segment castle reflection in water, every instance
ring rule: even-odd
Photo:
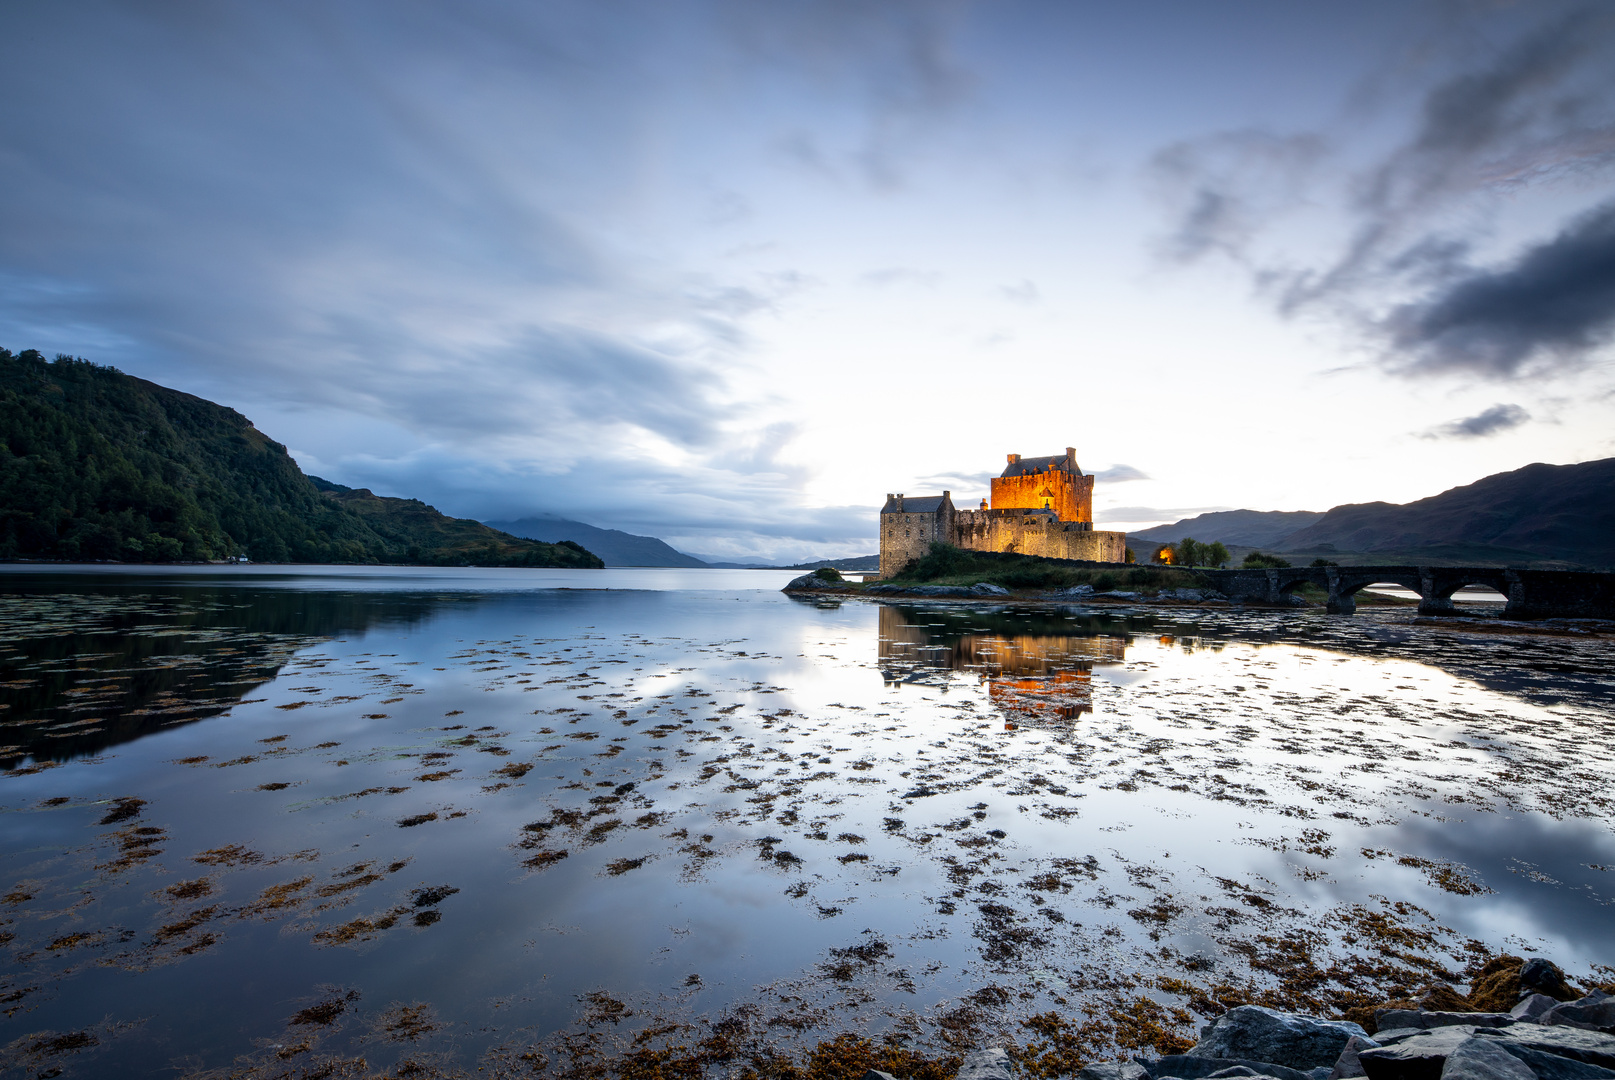
[[[925,683],[946,686],[953,672],[973,673],[986,685],[990,700],[1003,714],[1008,725],[1071,721],[1092,711],[1092,673],[1095,666],[1117,665],[1125,662],[1126,636],[1121,633],[1106,633],[1056,617],[1009,616],[999,613],[934,610],[883,605],[879,613],[878,664],[888,684]]]

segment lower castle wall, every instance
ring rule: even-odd
[[[962,511],[954,516],[954,543],[959,547],[974,550],[1016,553],[1043,557],[1105,562],[1124,562],[1126,553],[1125,534],[1120,532],[1094,531],[1088,522],[1064,522],[1044,513],[1011,510]]]
[[[1095,531],[1087,522],[1062,522],[1047,513],[1029,510],[981,510],[956,512],[944,520],[933,514],[884,514],[881,520],[880,577],[891,578],[910,561],[926,555],[932,542],[938,540],[969,550],[1009,552],[1042,557],[1113,563],[1126,562],[1125,532]]]

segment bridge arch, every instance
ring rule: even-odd
[[[1327,609],[1332,614],[1353,614],[1356,607],[1355,594],[1372,585],[1385,583],[1398,585],[1417,593],[1422,599],[1426,594],[1427,584],[1416,567],[1380,567],[1363,570],[1347,567],[1330,567],[1327,574],[1329,593]]]
[[[1423,571],[1427,587],[1421,591],[1423,598],[1419,609],[1421,614],[1453,613],[1456,609],[1452,597],[1455,592],[1467,585],[1480,585],[1491,589],[1505,601],[1512,600],[1511,587],[1518,583],[1518,574],[1504,568],[1490,567],[1459,567],[1428,567]]]
[[[1283,568],[1269,571],[1272,590],[1280,597],[1290,596],[1298,589],[1308,584],[1325,585],[1323,577],[1315,568]]]

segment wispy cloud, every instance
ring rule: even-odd
[[[939,272],[921,270],[908,267],[890,267],[867,272],[861,275],[859,280],[864,283],[877,286],[884,286],[896,284],[910,284],[926,288],[935,288],[943,278]]]
[[[1453,438],[1470,439],[1489,437],[1518,427],[1530,420],[1530,413],[1517,404],[1504,404],[1500,403],[1472,416],[1445,423],[1422,434],[1422,438],[1433,439]]]
[[[1036,284],[1030,280],[1024,279],[1017,283],[1000,287],[999,292],[1005,298],[1018,303],[1029,304],[1037,304],[1041,299],[1041,294]]]
[[[1107,483],[1118,483],[1132,481],[1148,480],[1152,478],[1139,469],[1130,465],[1118,463],[1106,469],[1099,470],[1092,473],[1098,482]]]
[[[1386,369],[1402,375],[1454,374],[1493,379],[1512,378],[1529,365],[1539,372],[1571,371],[1610,340],[1615,324],[1615,205],[1581,215],[1553,238],[1526,243],[1515,258],[1477,265],[1474,250],[1489,237],[1502,197],[1532,186],[1583,190],[1615,173],[1615,11],[1590,5],[1546,17],[1491,54],[1467,62],[1426,89],[1410,137],[1334,190],[1344,132],[1283,134],[1254,130],[1215,134],[1170,145],[1155,155],[1148,171],[1171,216],[1156,252],[1169,262],[1192,263],[1219,254],[1247,270],[1260,293],[1285,315],[1327,314],[1370,336]],[[1329,204],[1348,227],[1344,241],[1329,259],[1305,258],[1279,242],[1275,226],[1286,214]]]

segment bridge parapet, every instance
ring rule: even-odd
[[[1492,588],[1508,600],[1502,616],[1515,619],[1562,618],[1615,619],[1615,572],[1540,570],[1472,566],[1434,567],[1389,565],[1274,568],[1203,571],[1217,589],[1235,601],[1283,605],[1291,592],[1308,583],[1327,592],[1326,610],[1332,614],[1352,614],[1356,607],[1354,595],[1369,584],[1386,583],[1400,584],[1421,596],[1420,614],[1454,613],[1452,594],[1465,585],[1477,584]]]

